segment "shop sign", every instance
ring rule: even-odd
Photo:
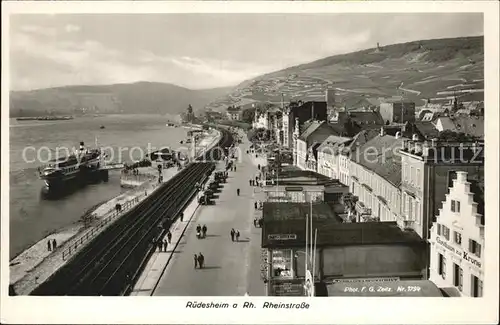
[[[447,241],[442,241],[440,237],[438,235],[436,238],[436,242],[445,248],[449,251],[455,254],[459,257],[480,268],[482,267],[482,263],[478,261],[472,257],[471,257],[467,251],[462,251],[453,247],[446,242]]]
[[[268,237],[269,240],[295,240],[297,239],[297,235],[295,234],[269,234]]]
[[[272,288],[273,296],[304,296],[304,287],[303,280],[299,280],[301,281],[291,281],[275,283],[272,284]]]

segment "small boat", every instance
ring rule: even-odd
[[[105,126],[101,125],[100,128],[101,129],[105,129]]]

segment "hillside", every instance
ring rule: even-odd
[[[111,113],[147,113],[176,114],[184,111],[190,103],[195,110],[199,110],[209,103],[220,97],[228,94],[231,90],[230,88],[222,88],[198,90],[192,90],[166,83],[138,82],[138,83],[97,86],[72,86],[26,91],[11,91],[10,96],[10,112],[12,117],[54,114],[79,114],[83,108],[89,109],[89,112],[102,114]]]
[[[417,105],[421,105],[428,99],[440,100],[450,96],[466,94],[463,90],[477,89],[469,98],[481,100],[484,96],[482,89],[484,88],[484,37],[466,37],[461,38],[425,40],[385,46],[334,56],[267,74],[240,84],[231,95],[212,104],[211,107],[219,107],[227,105],[247,104],[253,102],[270,102],[279,103],[283,93],[286,101],[293,100],[323,100],[326,88],[335,89],[337,105],[351,107],[363,97],[372,98],[399,96],[415,101]]]

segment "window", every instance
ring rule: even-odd
[[[461,292],[463,289],[463,270],[457,264],[453,264],[454,268],[454,286],[458,288]]]
[[[438,271],[439,273],[442,277],[444,280],[446,277],[446,261],[445,257],[441,254],[438,253],[439,263],[439,269]]]
[[[417,199],[415,202],[415,219],[417,223],[417,224],[421,224],[421,220],[420,207],[420,203]]]
[[[414,183],[415,176],[414,173],[414,168],[412,165],[410,168],[410,183]]]
[[[441,235],[442,232],[442,228],[441,224],[438,223],[437,226],[437,234],[440,235]]]
[[[483,295],[483,281],[479,280],[479,278],[473,275],[471,275],[471,287],[472,285],[471,291],[473,297],[482,297]]]
[[[461,245],[462,237],[461,238],[461,233],[454,231],[454,242],[459,245]]]
[[[473,239],[469,239],[469,252],[477,256],[477,257],[481,257],[481,245],[474,240]]]
[[[450,240],[450,229],[448,227],[444,226],[443,227],[443,236],[447,239],[445,240]]]
[[[454,212],[459,213],[460,211],[460,201],[452,200],[451,203],[451,211]]]
[[[416,170],[416,178],[415,182],[417,185],[420,184],[420,170],[418,167]]]

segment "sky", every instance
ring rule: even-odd
[[[166,82],[192,89],[198,89],[234,86],[246,80],[291,66],[309,62],[329,56],[375,47],[377,42],[383,45],[426,39],[483,35],[483,14],[460,13],[444,14],[363,14],[350,14],[73,14],[37,15],[19,14],[11,16],[9,49],[12,90],[25,90],[70,85],[94,85],[143,81]]]

